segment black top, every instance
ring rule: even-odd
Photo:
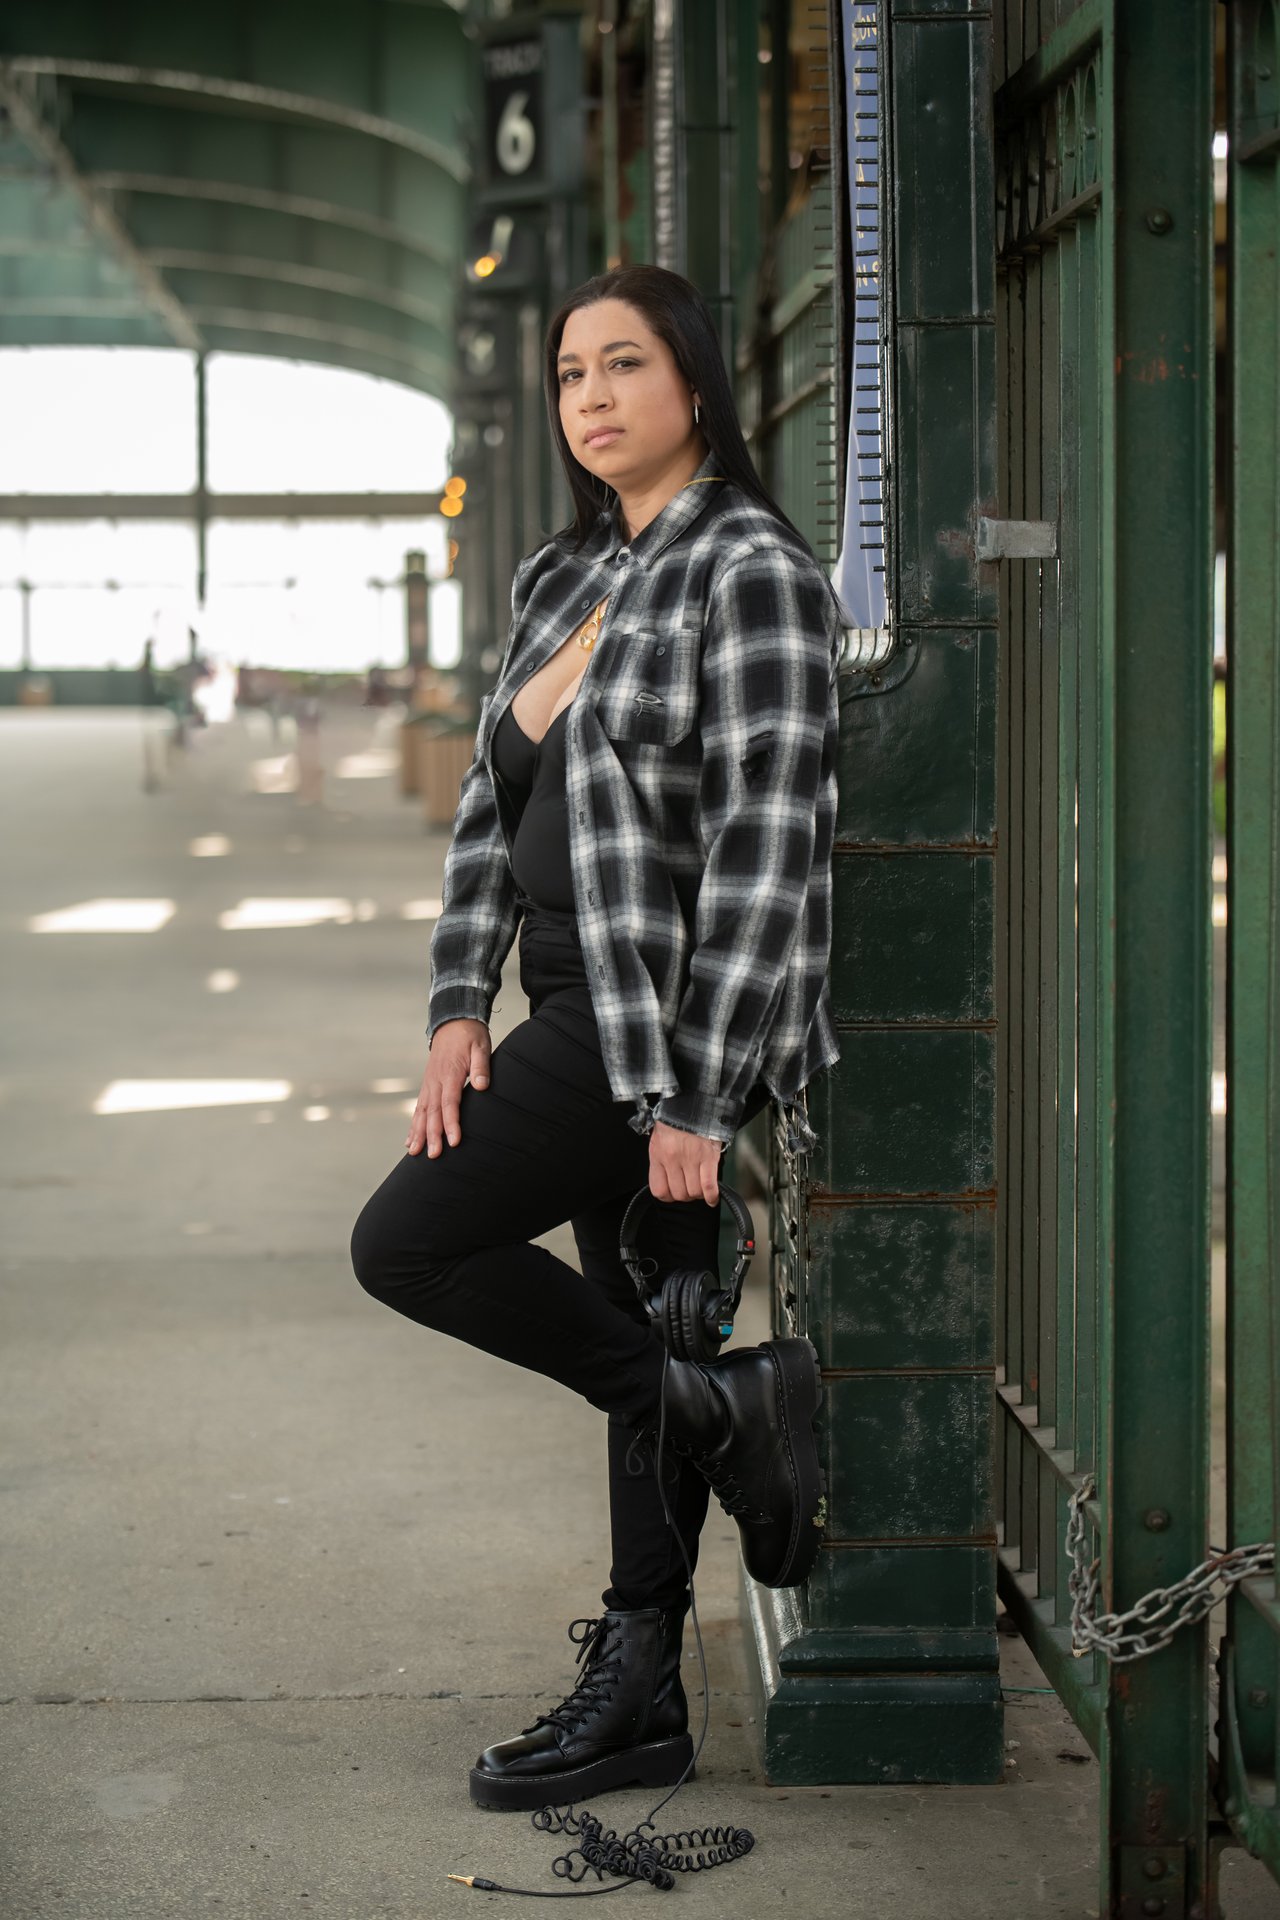
[[[494,730],[492,745],[494,763],[517,808],[519,822],[513,843],[512,872],[518,888],[538,905],[572,913],[575,909],[568,839],[565,730],[568,706],[554,718],[541,741],[535,743],[525,734],[509,705]]]

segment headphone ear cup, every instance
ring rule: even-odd
[[[722,1343],[720,1332],[722,1295],[719,1287],[704,1274],[689,1275],[686,1296],[686,1342],[694,1356],[702,1363],[717,1359]]]
[[[680,1325],[686,1358],[699,1362],[715,1359],[719,1342],[709,1340],[705,1317],[705,1286],[701,1275],[685,1274],[681,1293]]]
[[[666,1350],[672,1359],[684,1358],[679,1323],[679,1289],[673,1278],[669,1276],[664,1283],[658,1299],[658,1323]]]
[[[709,1289],[704,1274],[686,1271],[670,1274],[665,1281],[660,1298],[658,1319],[667,1351],[673,1359],[700,1363],[716,1359],[720,1346],[718,1305],[721,1297],[719,1291]]]

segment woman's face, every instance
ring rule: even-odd
[[[702,439],[693,422],[694,393],[678,369],[667,343],[652,332],[639,312],[621,299],[607,299],[571,313],[565,325],[558,356],[560,420],[571,451],[584,467],[622,494],[638,491],[659,479],[681,453],[695,454]],[[590,444],[586,435],[612,429],[614,436]]]

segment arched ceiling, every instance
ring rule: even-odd
[[[448,398],[454,361],[453,301],[466,224],[465,128],[479,122],[480,84],[476,45],[464,32],[460,0],[134,0],[5,0],[0,9],[0,344],[155,345],[279,355],[363,370]]]

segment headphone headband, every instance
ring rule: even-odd
[[[722,1288],[715,1273],[678,1270],[653,1286],[654,1274],[646,1274],[635,1236],[643,1217],[657,1202],[647,1185],[638,1190],[626,1208],[620,1234],[620,1257],[632,1279],[645,1310],[659,1326],[669,1353],[675,1359],[705,1361],[715,1358],[721,1342],[730,1336],[748,1265],[755,1252],[754,1224],[747,1206],[738,1193],[721,1180],[719,1190],[735,1221],[737,1233],[734,1267],[727,1287]]]

